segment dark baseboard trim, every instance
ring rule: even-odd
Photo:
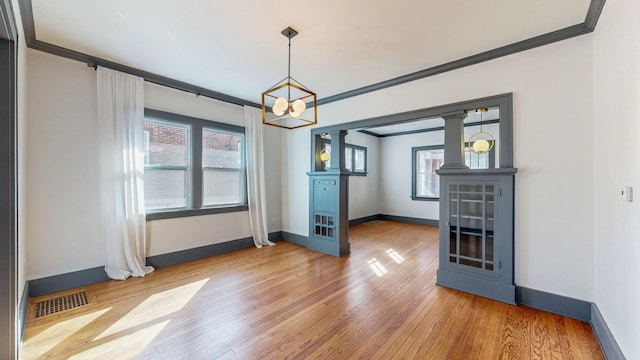
[[[221,254],[243,249],[254,247],[253,237],[249,237],[241,239],[234,240],[185,250],[164,254],[153,256],[147,258],[147,264],[156,267],[164,267],[177,264]],[[275,241],[282,239],[282,231],[268,233],[268,240]]]
[[[349,220],[349,227],[366,223],[371,221],[380,220],[380,214],[375,214],[377,215],[372,215],[360,218],[354,219]]]
[[[279,241],[284,239],[283,238],[282,231],[276,231],[278,232],[273,232],[268,234],[268,239],[273,242]]]
[[[439,227],[439,222],[438,220],[408,217],[392,215],[381,214],[377,214],[355,219],[349,220],[349,227],[377,220],[390,221],[413,224],[432,226]]]
[[[305,247],[307,247],[308,243],[308,236],[290,233],[288,232],[282,231],[282,239],[285,241],[299,245]]]
[[[186,262],[200,259],[215,255],[226,253],[242,249],[250,248],[254,246],[253,238],[251,237],[225,242],[199,247],[175,252],[153,256],[147,258],[147,265],[160,268]]]
[[[29,281],[28,296],[32,297],[39,296],[99,282],[109,280],[103,266],[42,278]],[[254,245],[252,236],[247,238],[170,253],[154,256],[146,258],[147,264],[156,267],[163,267],[220,254],[242,249],[253,247]],[[283,237],[281,231],[268,233],[268,238],[273,241],[281,240]]]
[[[19,344],[21,344],[23,340],[25,325],[27,318],[30,299],[29,292],[29,280],[25,284],[25,285],[18,309],[18,329],[19,333],[18,336]]]
[[[524,287],[516,286],[516,303],[533,308],[587,322],[591,322],[591,302],[585,301],[532,289]]]
[[[405,223],[423,225],[439,227],[439,222],[438,220],[418,218],[399,216],[393,215],[379,214],[379,220],[392,221],[400,222]]]
[[[29,281],[29,296],[34,297],[44,295],[77,287],[91,284],[103,281],[109,280],[103,266],[98,267],[62,274],[56,275]]]
[[[516,286],[516,303],[536,309],[568,317],[590,323],[606,359],[611,360],[624,360],[626,359],[617,342],[608,327],[603,317],[595,303],[554,294],[518,286]]]
[[[594,302],[591,306],[591,324],[594,332],[606,359],[612,360],[614,359],[624,360],[625,358],[614,337],[607,325],[596,304]]]

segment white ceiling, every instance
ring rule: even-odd
[[[258,103],[262,92],[286,76],[287,66],[287,39],[279,33],[289,25],[301,32],[292,41],[292,76],[318,94],[319,99],[428,68],[583,22],[589,6],[590,0],[481,0],[386,0],[374,1],[356,0],[294,1],[270,0],[219,1],[215,0],[121,0],[99,1],[75,0],[32,0],[36,40],[48,43]]]

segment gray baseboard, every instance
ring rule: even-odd
[[[596,304],[594,302],[591,306],[591,324],[597,339],[603,352],[607,360],[624,360],[625,358],[613,335],[609,329],[605,321]]]
[[[34,297],[44,295],[77,287],[91,284],[103,281],[109,280],[103,266],[98,267],[62,274],[56,275],[29,281],[29,296]]]
[[[29,287],[28,296],[32,297],[39,296],[99,282],[109,280],[103,266],[31,280],[29,282]],[[247,238],[191,249],[165,254],[149,257],[147,259],[147,264],[156,267],[163,267],[237,250],[255,246],[254,245],[252,236]],[[268,233],[268,238],[273,241],[283,239],[282,231]]]
[[[276,231],[278,232],[273,232],[268,234],[268,239],[273,242],[279,241],[284,239],[283,238],[282,231]]]
[[[299,245],[305,247],[307,247],[308,243],[308,236],[301,235],[282,231],[282,239],[285,241]]]
[[[353,226],[358,225],[372,221],[379,220],[380,220],[380,214],[375,214],[377,215],[373,215],[355,219],[349,220],[349,227]]]
[[[159,268],[204,258],[211,256],[248,248],[254,247],[253,237],[248,237],[246,238],[210,245],[184,250],[160,255],[152,256],[147,258],[147,265]]]
[[[404,223],[423,225],[439,227],[439,222],[438,220],[419,218],[400,216],[394,215],[380,214],[376,214],[360,218],[349,220],[349,226],[353,226],[376,220],[393,221]]]
[[[527,288],[518,286],[516,288],[516,300],[517,304],[583,321],[591,324],[597,339],[607,360],[624,360],[625,358],[614,337],[610,331],[605,321],[596,304],[586,301]]]
[[[591,307],[592,303],[585,301],[541,291],[519,286],[516,286],[516,302],[522,305],[560,315],[565,316],[582,321],[587,322],[591,322]]]
[[[393,215],[379,214],[378,220],[393,221],[405,223],[423,225],[439,227],[439,220],[428,219],[409,217],[399,216]]]

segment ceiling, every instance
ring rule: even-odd
[[[287,75],[287,40],[280,32],[289,25],[300,32],[292,41],[291,76],[318,94],[320,99],[422,70],[584,22],[590,4],[590,0],[487,0],[483,1],[461,0],[383,0],[374,2],[361,0],[290,1],[272,0],[219,1],[215,0],[121,0],[99,1],[73,0],[31,0],[36,40],[44,42],[256,103],[260,103],[262,92]]]

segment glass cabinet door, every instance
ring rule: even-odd
[[[448,190],[449,194],[448,213],[449,218],[448,223],[449,240],[448,263],[453,266],[464,266],[466,270],[477,271],[488,275],[498,269],[495,257],[494,234],[494,215],[496,184],[490,182],[480,183],[476,182],[472,184],[458,183],[450,183]]]

